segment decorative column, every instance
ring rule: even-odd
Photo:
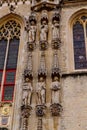
[[[30,52],[28,52],[28,57],[26,69],[24,71],[24,83],[22,91],[23,93],[22,94],[22,98],[21,113],[21,117],[22,121],[21,122],[22,130],[28,130],[28,122],[29,116],[31,112],[32,108],[31,106],[32,100],[33,87],[32,86],[33,75],[32,68],[32,53]]]
[[[50,87],[51,91],[51,106],[50,107],[52,116],[59,116],[61,114],[62,108],[61,104],[60,103],[60,91],[61,87],[60,80],[59,68],[58,63],[58,59],[57,52],[55,52],[53,56],[53,63],[51,75],[52,78],[52,82]]]
[[[37,130],[42,130],[42,118],[45,114],[46,106],[46,76],[47,74],[45,62],[45,56],[44,52],[42,52],[40,62],[40,66],[38,70],[38,81],[36,85],[36,94],[37,96],[36,105],[37,103],[36,108],[36,114],[38,117],[38,123]]]

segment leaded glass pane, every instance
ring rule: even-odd
[[[6,72],[6,82],[5,80],[6,84],[10,83],[14,83],[15,79],[15,72]]]
[[[17,65],[18,49],[19,49],[19,40],[15,38],[10,41],[10,42],[8,56],[7,61],[7,65],[6,69],[15,69]]]
[[[6,53],[7,41],[3,39],[1,40],[0,41],[0,70],[2,70],[4,66],[5,55]]]
[[[4,89],[4,95],[3,100],[8,101],[12,101],[13,97],[14,86],[5,86]]]
[[[0,72],[0,84],[2,80],[2,72]]]
[[[82,23],[81,25],[80,22],[76,22],[76,23],[73,27],[73,38],[74,44],[73,42],[74,46],[74,55],[75,65],[75,69],[86,69],[87,67],[86,53],[85,46],[84,31]]]

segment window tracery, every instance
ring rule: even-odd
[[[2,38],[7,39],[9,36],[10,34],[10,39],[13,39],[13,37],[19,38],[20,36],[20,27],[21,29],[20,24],[13,20],[8,20],[10,21],[6,21],[8,22],[6,23],[0,27],[0,41]]]

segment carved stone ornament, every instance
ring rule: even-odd
[[[24,75],[23,73],[24,77],[25,82],[30,82],[28,81],[33,79],[32,64],[32,55],[31,51],[28,55],[27,65],[25,70],[24,71]]]
[[[28,118],[32,109],[33,108],[29,105],[25,106],[24,104],[22,107],[21,105],[21,113],[23,118]]]
[[[61,105],[58,103],[57,104],[55,103],[51,105],[50,108],[52,116],[60,116],[60,115],[62,111],[63,110]]]
[[[44,50],[43,51],[47,49],[48,47],[48,42],[46,41],[40,41],[40,50]]]
[[[10,12],[13,13],[15,9],[15,6],[11,5],[9,7]]]
[[[46,50],[48,45],[48,14],[46,10],[43,10],[41,16],[41,21],[40,34],[40,49],[42,50]]]
[[[40,65],[38,71],[38,79],[42,78],[45,79],[47,74],[47,71],[45,61],[45,53],[43,51],[41,54]]]
[[[58,37],[58,39],[52,40],[52,47],[53,49],[57,49],[60,48],[61,41]]]
[[[57,52],[56,50],[53,55],[53,60],[52,67],[51,76],[53,80],[54,78],[55,77],[60,77],[59,71],[60,72],[58,61],[58,57]]]
[[[18,0],[0,0],[0,6],[1,6],[5,3],[9,4],[8,5],[8,6],[13,3],[16,5],[21,1],[23,4],[26,4],[24,3],[28,0],[20,0],[20,1]]]
[[[33,10],[40,11],[45,9],[49,11],[54,9],[58,4],[59,6],[59,2],[55,2],[55,0],[36,0],[36,2],[33,2],[32,9]]]
[[[36,108],[36,115],[39,117],[41,117],[45,115],[45,111],[46,107],[45,105],[37,105]]]
[[[42,130],[42,124],[43,126],[42,122],[43,123],[42,121],[42,117],[38,117],[38,119],[37,130]]]
[[[31,14],[28,19],[24,19],[26,20],[26,25],[25,30],[27,31],[28,39],[27,45],[29,50],[29,51],[33,51],[34,47],[35,49],[36,35],[36,14],[33,12],[31,12]]]
[[[11,111],[12,104],[7,102],[3,103],[1,103],[1,109],[0,114],[1,114],[5,116],[12,114],[10,113]]]
[[[54,12],[52,19],[52,48],[54,49],[58,49],[60,46],[61,41],[60,38],[60,30],[59,26],[61,25],[59,25],[60,21],[60,17],[59,10],[57,9],[55,9]]]
[[[25,82],[30,81],[28,80],[33,78],[33,76],[30,70],[26,69],[24,71],[24,76]]]

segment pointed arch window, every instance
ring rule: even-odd
[[[73,41],[74,53],[74,57],[75,69],[87,69],[87,17],[85,16],[81,16],[83,17],[79,17],[76,21],[73,26]]]
[[[14,90],[15,82],[16,71],[17,65],[18,53],[19,47],[20,35],[20,31],[21,27],[19,23],[18,23],[14,20],[10,20],[8,21],[2,25],[0,27],[0,78],[1,94],[1,100],[4,101],[13,101]]]

